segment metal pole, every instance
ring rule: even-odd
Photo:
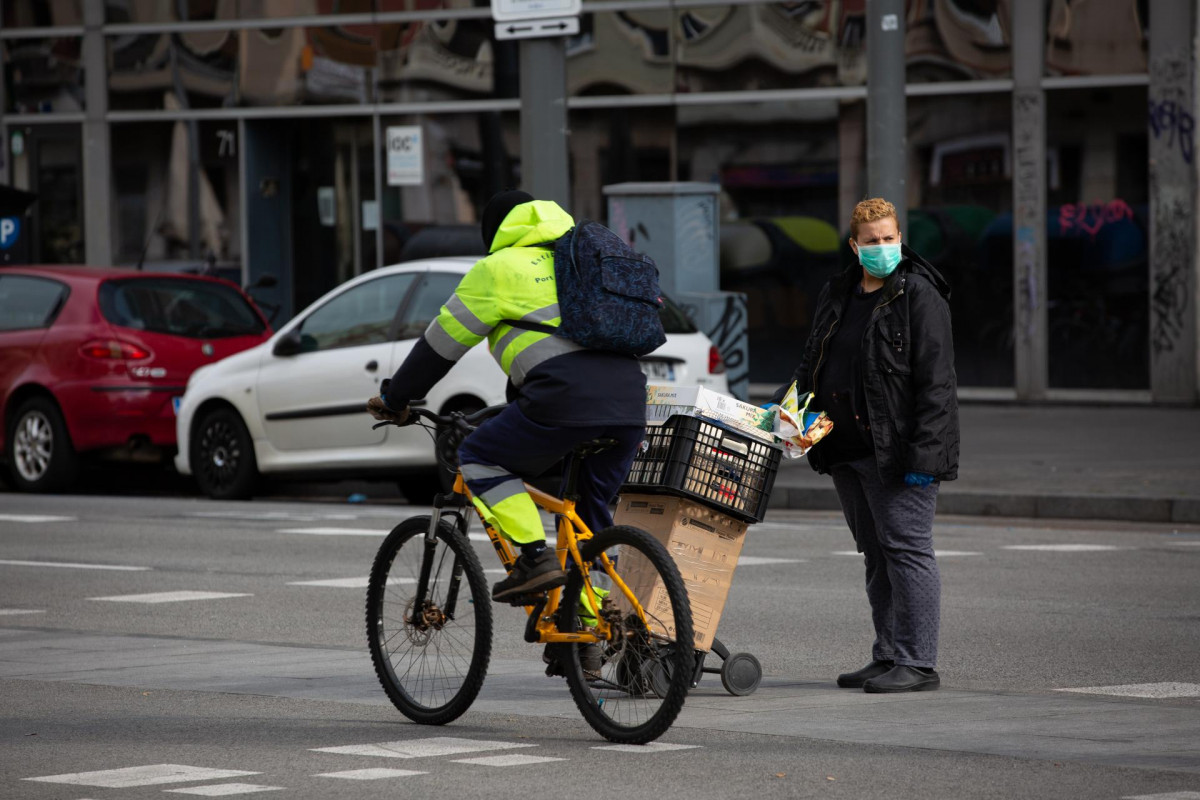
[[[1012,65],[1014,83],[1012,121],[1013,156],[1014,292],[1014,364],[1016,393],[1019,400],[1041,400],[1045,398],[1048,380],[1046,291],[1046,205],[1045,100],[1041,85],[1044,57],[1045,19],[1042,0],[1024,0],[1012,4]]]
[[[568,164],[565,62],[565,38],[555,37],[522,40],[520,45],[521,133],[521,180],[523,189],[540,200],[553,200],[569,210],[571,197]]]
[[[1150,378],[1152,398],[1157,402],[1194,402],[1197,397],[1197,367],[1195,350],[1197,339],[1197,245],[1195,220],[1197,215],[1197,173],[1194,78],[1195,72],[1192,33],[1194,29],[1192,0],[1160,0],[1150,9],[1149,167],[1150,222]]]
[[[373,126],[374,182],[376,210],[376,228],[375,232],[376,250],[375,269],[384,266],[384,235],[383,164],[383,158],[382,151],[384,143],[380,114],[376,113],[372,116]]]
[[[895,205],[901,232],[907,231],[907,199],[906,190],[907,156],[905,76],[905,0],[868,0],[866,41],[868,58],[867,99],[867,188],[869,197],[884,197]]]
[[[112,263],[111,221],[111,153],[109,128],[105,118],[108,108],[108,93],[106,45],[101,29],[104,23],[104,3],[83,3],[85,32],[83,38],[82,49],[85,83],[85,120],[83,124],[83,178],[85,253],[85,262],[92,265],[107,265]]]

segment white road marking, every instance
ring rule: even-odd
[[[286,585],[301,586],[312,586],[338,588],[366,588],[369,584],[369,577],[353,577],[351,578],[328,579],[308,581],[290,582]],[[393,577],[388,579],[387,585],[400,585],[415,584],[418,579],[409,577]]]
[[[269,791],[281,790],[285,787],[240,783],[221,784],[164,790],[169,793],[177,793],[213,797],[231,796]]]
[[[77,521],[76,517],[69,516],[37,515],[0,514],[0,522],[46,523],[47,522],[64,522]]]
[[[1121,799],[1123,800],[1200,800],[1200,792],[1185,791],[1157,794],[1133,796],[1128,796]]]
[[[57,562],[26,561],[20,560],[0,560],[0,565],[44,567],[123,571],[149,571],[150,567],[140,566],[130,566]]]
[[[485,533],[469,533],[467,538],[471,541],[480,542],[490,542],[491,540],[489,536]]]
[[[10,616],[32,614],[46,613],[45,610],[21,609],[0,609],[0,616]]]
[[[249,521],[277,521],[281,520],[294,521],[339,520],[353,520],[358,519],[359,515],[351,513],[336,513],[324,514],[300,513],[289,511],[270,511],[256,512],[226,511],[204,511],[202,512],[187,512],[184,516],[199,518],[233,519]]]
[[[355,528],[323,527],[316,527],[312,528],[297,528],[277,529],[277,533],[337,536],[367,536],[381,538],[387,535],[391,530],[386,530]]]
[[[772,564],[801,563],[807,563],[807,559],[780,558],[772,557],[741,556],[738,560],[737,566],[754,566]]]
[[[28,778],[22,779],[27,781],[111,788],[129,788],[153,785],[225,779],[260,774],[255,772],[212,769],[172,764],[158,764],[146,766]]]
[[[934,550],[935,557],[946,557],[973,556],[982,555],[978,552],[949,550]],[[841,556],[861,556],[864,554],[854,551],[835,551],[832,555]]]
[[[177,591],[174,592],[153,593],[89,598],[90,600],[101,601],[143,603],[160,603],[242,597],[251,597],[253,594],[237,593],[227,593],[196,591]]]
[[[507,754],[502,755],[463,759],[453,759],[453,763],[460,763],[487,766],[500,767],[523,766],[539,763],[562,761],[566,759],[554,757],[533,756],[522,754]]]
[[[702,746],[656,742],[651,742],[643,745],[618,744],[598,746],[594,746],[590,749],[643,754],[698,748]]]
[[[1057,691],[1080,693],[1130,697],[1159,699],[1193,697],[1200,697],[1200,684],[1175,682],[1154,683],[1060,689]]]
[[[1001,547],[1007,550],[1048,552],[1091,552],[1114,551],[1130,548],[1125,548],[1111,545],[1072,543],[1068,544],[1013,545]]]
[[[314,777],[320,777],[351,780],[373,780],[400,777],[407,777],[427,774],[426,772],[411,770],[377,768],[373,769],[363,769],[319,774]]]
[[[1166,544],[1177,546],[1200,546],[1200,541],[1173,541]],[[1200,794],[1197,794],[1197,797],[1200,797]]]
[[[515,743],[496,741],[467,739],[454,737],[432,737],[432,738],[386,742],[376,744],[356,745],[326,748],[314,748],[313,752],[324,752],[347,755],[357,755],[399,758],[415,758],[530,747],[536,747],[536,744]]]

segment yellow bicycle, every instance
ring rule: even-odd
[[[564,587],[519,598],[511,604],[526,607],[525,640],[550,644],[551,674],[564,674],[579,712],[598,733],[613,742],[641,744],[659,738],[674,722],[692,685],[695,655],[691,611],[682,577],[665,547],[644,530],[620,525],[592,533],[575,511],[580,460],[613,444],[610,440],[594,440],[578,447],[570,457],[561,499],[527,485],[534,502],[556,518],[558,558],[568,577]],[[516,556],[508,540],[476,513],[462,476],[456,472],[453,491],[436,496],[431,513],[401,522],[383,541],[371,569],[366,604],[368,641],[375,670],[388,697],[407,718],[422,724],[446,724],[464,713],[480,693],[489,663],[493,628],[492,603],[481,563],[468,537],[470,518],[478,516],[501,563],[510,571]],[[500,405],[468,415],[456,411],[445,417],[417,407],[410,411],[436,427],[439,458],[447,468],[462,439],[477,425],[504,408]]]

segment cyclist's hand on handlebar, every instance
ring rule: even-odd
[[[380,396],[373,396],[367,401],[366,410],[372,417],[379,421],[388,422],[398,425],[403,425],[407,424],[411,416],[409,407],[407,405],[398,411],[394,411],[388,407]]]

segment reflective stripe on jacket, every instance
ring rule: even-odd
[[[553,201],[531,201],[517,206],[505,217],[489,249],[490,255],[476,263],[460,282],[453,295],[427,329],[424,335],[431,348],[444,359],[456,361],[486,337],[493,357],[515,385],[520,386],[533,368],[550,358],[585,349],[570,341],[550,334],[514,327],[503,320],[515,320],[557,327],[561,322],[554,274],[553,251],[549,246],[537,247],[559,238],[573,227],[574,220]]]

